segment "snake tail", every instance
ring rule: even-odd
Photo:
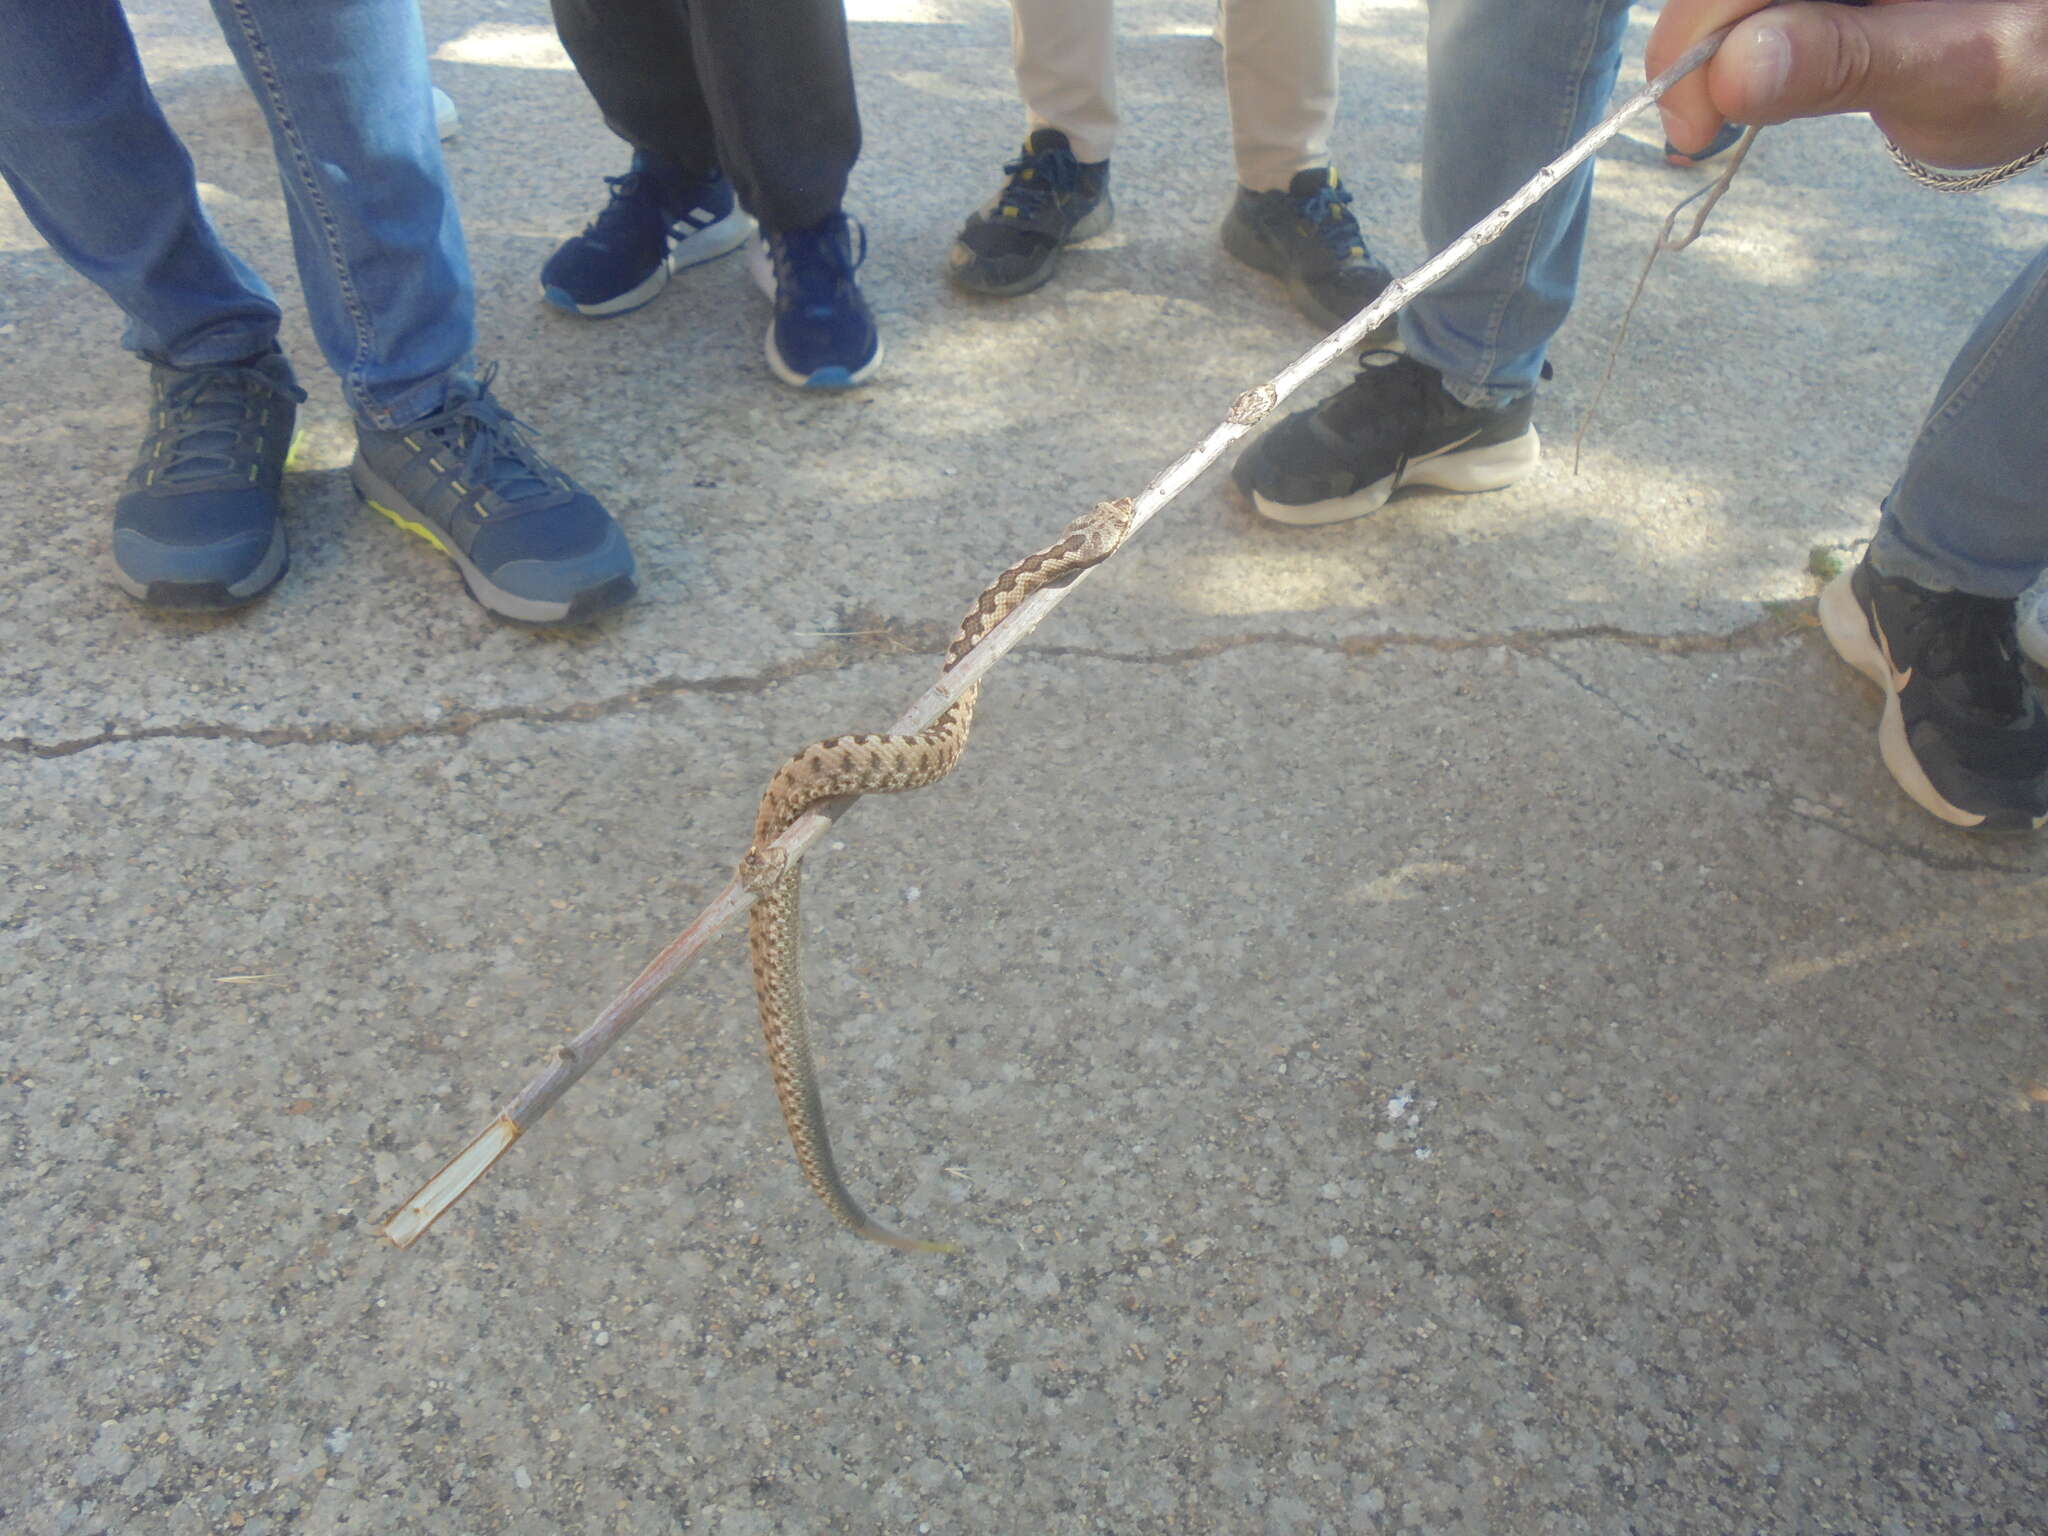
[[[799,954],[800,916],[800,876],[794,869],[765,893],[755,909],[758,921],[750,925],[750,945],[756,976],[762,1028],[777,1098],[797,1160],[808,1184],[837,1221],[861,1238],[908,1252],[956,1253],[958,1245],[908,1237],[872,1219],[847,1189],[832,1151],[810,1041],[810,1017],[803,989]]]
[[[810,1024],[801,980],[799,911],[800,867],[771,856],[770,847],[812,806],[835,796],[906,791],[930,785],[950,772],[965,748],[979,689],[970,684],[931,725],[913,734],[855,734],[813,743],[782,764],[761,799],[751,847],[740,868],[740,879],[757,895],[749,920],[751,963],[776,1094],[801,1169],[812,1189],[840,1222],[862,1238],[910,1252],[958,1253],[957,1245],[905,1237],[871,1220],[847,1191],[832,1156],[809,1043]],[[1058,540],[1004,570],[979,596],[947,649],[942,671],[950,668],[1034,591],[1107,558],[1129,534],[1136,512],[1129,498],[1102,503],[1069,525]]]

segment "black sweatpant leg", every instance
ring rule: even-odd
[[[551,0],[559,37],[610,128],[638,150],[679,163],[694,173],[705,173],[721,164],[712,117],[698,84],[688,14],[681,0]]]
[[[720,164],[732,180],[742,205],[771,230],[805,228],[837,212],[860,147],[860,130],[842,0],[551,0],[558,32],[609,126],[636,148],[700,172]]]

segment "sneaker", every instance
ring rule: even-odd
[[[444,142],[451,139],[460,132],[460,117],[455,101],[443,90],[436,86],[431,88],[431,93],[437,137]]]
[[[1724,156],[1736,146],[1746,129],[1744,124],[1727,122],[1700,152],[1690,153],[1680,150],[1668,140],[1664,141],[1663,152],[1667,164],[1679,168],[1690,168],[1703,166]]]
[[[1016,296],[1040,287],[1053,275],[1060,246],[1103,234],[1113,223],[1108,161],[1078,162],[1064,132],[1043,127],[1030,134],[1019,157],[1003,166],[1008,179],[991,203],[971,215],[949,253],[949,276],[958,287],[984,296]]]
[[[1875,572],[1866,559],[1832,579],[1821,595],[1818,608],[1825,633],[1838,654],[1885,690],[1886,699],[1878,736],[1885,766],[1910,797],[1945,822],[1986,832],[2036,830],[2048,822],[2048,715],[2022,668],[2014,634],[2014,604],[2009,600],[1928,589]]]
[[[2038,666],[2048,668],[2048,575],[2047,573],[2017,599],[2015,610],[2015,626],[2018,643],[2023,653]]]
[[[1502,488],[1526,476],[1539,462],[1539,439],[1531,421],[1534,393],[1491,410],[1465,407],[1443,387],[1441,374],[1401,352],[1375,351],[1364,355],[1356,380],[1312,410],[1295,413],[1264,434],[1240,455],[1232,475],[1262,517],[1292,525],[1321,525],[1359,517],[1380,508],[1397,490],[1420,485],[1468,493]]]
[[[491,369],[456,392],[440,413],[397,431],[379,431],[360,426],[350,478],[369,507],[441,550],[455,563],[471,596],[485,608],[510,619],[533,623],[580,622],[626,602],[636,590],[634,561],[621,528],[598,501],[540,456],[527,429],[490,396]]]
[[[1222,244],[1239,261],[1281,278],[1297,308],[1327,331],[1336,328],[1378,298],[1392,282],[1392,274],[1371,256],[1350,206],[1351,197],[1332,167],[1298,172],[1286,191],[1253,192],[1241,186],[1221,230]],[[1391,316],[1363,340],[1383,344],[1394,336],[1395,322]]]
[[[281,352],[239,362],[185,370],[152,364],[151,429],[115,508],[112,551],[117,584],[131,596],[152,605],[204,611],[228,610],[252,600],[273,585],[288,567],[287,543],[281,517],[281,478],[293,436],[297,404],[306,399]]]
[[[738,207],[730,181],[717,169],[700,176],[637,152],[626,176],[605,178],[612,191],[608,205],[581,234],[564,242],[545,263],[540,278],[545,299],[559,309],[589,317],[606,317],[638,309],[656,296],[672,274],[729,253],[744,243],[754,221]]]
[[[867,251],[864,227],[840,212],[807,229],[779,233],[763,230],[749,246],[749,268],[759,289],[774,301],[775,315],[765,340],[765,354],[772,371],[785,383],[811,389],[845,389],[864,383],[879,366],[883,352],[873,316],[853,277]]]

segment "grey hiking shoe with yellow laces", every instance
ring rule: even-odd
[[[505,618],[540,624],[575,623],[627,602],[636,589],[634,561],[623,532],[601,503],[540,455],[528,430],[490,395],[491,370],[475,381],[459,387],[441,412],[398,431],[376,431],[360,426],[351,475],[355,488],[372,509],[438,548],[455,563],[472,598]]]
[[[1109,190],[1109,161],[1079,162],[1065,133],[1049,127],[1032,131],[1018,157],[1003,166],[1007,181],[988,205],[969,216],[949,255],[949,273],[954,284],[972,293],[1000,297],[1018,296],[1042,286],[1053,275],[1061,247],[1101,234],[1110,228],[1115,214]]]
[[[155,606],[201,611],[228,610],[254,599],[276,583],[289,563],[281,514],[281,478],[291,443],[298,403],[305,398],[282,354],[274,352],[241,362],[187,369],[152,364],[151,429],[115,508],[111,550],[117,583],[132,597]]]
[[[1330,331],[1378,298],[1393,280],[1390,271],[1372,256],[1350,207],[1351,197],[1332,167],[1299,171],[1286,190],[1254,192],[1240,186],[1220,233],[1225,248],[1240,261],[1280,278],[1299,311]],[[1395,335],[1391,318],[1362,340],[1381,345]]]

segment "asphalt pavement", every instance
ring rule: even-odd
[[[1813,626],[1816,570],[1853,555],[1951,356],[2048,227],[2042,176],[1965,199],[1914,188],[1860,119],[1768,130],[1701,243],[1653,273],[1575,467],[1573,446],[1658,221],[1701,177],[1664,166],[1650,121],[1603,154],[1581,298],[1536,411],[1545,463],[1505,493],[1403,498],[1372,518],[1317,532],[1261,524],[1217,469],[1174,503],[990,677],[963,767],[935,789],[858,806],[809,862],[807,962],[828,1108],[848,1180],[881,1219],[965,1251],[912,1258],[845,1235],[803,1187],[769,1089],[741,943],[725,939],[425,1239],[400,1252],[376,1227],[725,882],[776,762],[816,736],[885,726],[921,689],[980,584],[1101,497],[1133,493],[1316,336],[1278,288],[1219,247],[1232,171],[1206,0],[1125,3],[1116,225],[1032,297],[976,303],[944,283],[946,246],[1020,137],[998,0],[857,0],[851,14],[868,144],[851,193],[889,359],[871,388],[825,398],[776,383],[760,355],[768,311],[736,259],[690,271],[644,312],[591,324],[546,309],[535,274],[625,166],[532,0],[429,0],[429,43],[464,126],[449,146],[501,395],[622,519],[642,559],[641,596],[609,623],[551,635],[493,621],[439,558],[353,501],[347,416],[307,332],[262,121],[197,0],[137,0],[142,49],[226,237],[279,289],[310,405],[288,501],[292,572],[242,616],[170,619],[130,603],[108,574],[107,518],[146,414],[146,371],[118,350],[119,316],[0,205],[0,1005],[0,1527],[19,1532],[492,1533],[2040,1531],[2047,1502],[2048,853],[2038,840],[1973,841],[1909,803],[1877,759],[1877,699]],[[1424,9],[1346,0],[1339,158],[1373,247],[1398,270],[1416,265]]]

